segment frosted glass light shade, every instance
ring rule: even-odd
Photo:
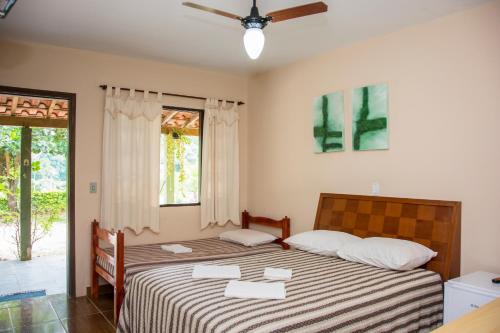
[[[260,55],[264,47],[265,41],[265,37],[263,33],[262,29],[256,28],[248,28],[245,33],[244,38],[244,43],[245,49],[248,55],[252,59],[257,59]]]

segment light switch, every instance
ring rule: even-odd
[[[372,189],[371,191],[373,195],[379,195],[380,193],[380,184],[377,182],[373,182],[372,185]]]
[[[89,188],[89,192],[92,193],[97,193],[97,182],[90,182]]]

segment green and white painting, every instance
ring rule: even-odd
[[[316,97],[314,103],[314,116],[313,114],[314,127],[313,131],[314,137],[314,149],[315,153],[331,152],[344,150],[344,108],[343,93],[340,91]]]
[[[375,150],[379,150],[388,149],[388,89],[387,84],[378,84],[354,89],[352,99],[353,111],[352,138],[354,151]]]

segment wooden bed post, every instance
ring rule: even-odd
[[[114,276],[115,280],[114,291],[114,314],[115,324],[118,322],[119,314],[121,306],[123,301],[124,295],[124,235],[122,231],[118,231],[116,234],[116,243],[114,249],[115,267]]]
[[[290,237],[290,219],[288,216],[284,216],[286,217],[282,220],[282,241],[289,237]],[[287,250],[291,247],[289,245],[283,242],[281,244],[283,248],[283,249]]]
[[[249,229],[249,214],[246,210],[242,212],[242,229]]]
[[[91,295],[94,299],[98,297],[99,291],[99,287],[98,274],[95,268],[97,264],[97,260],[96,249],[99,245],[99,240],[97,232],[99,224],[95,219],[91,225],[92,230],[91,235],[92,239],[91,254]]]

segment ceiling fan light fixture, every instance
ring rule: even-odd
[[[265,41],[265,37],[262,29],[258,28],[248,28],[245,32],[244,39],[244,43],[245,49],[249,57],[254,60],[258,58],[262,52],[264,47]]]
[[[240,21],[242,26],[246,29],[244,37],[244,43],[245,49],[249,57],[254,60],[258,58],[263,50],[265,42],[265,38],[263,30],[269,22],[279,22],[311,15],[322,13],[328,11],[328,5],[321,1],[299,6],[287,8],[269,13],[267,15],[261,16],[255,0],[251,0],[253,4],[250,11],[250,15],[244,17],[209,7],[186,1],[183,5]]]

